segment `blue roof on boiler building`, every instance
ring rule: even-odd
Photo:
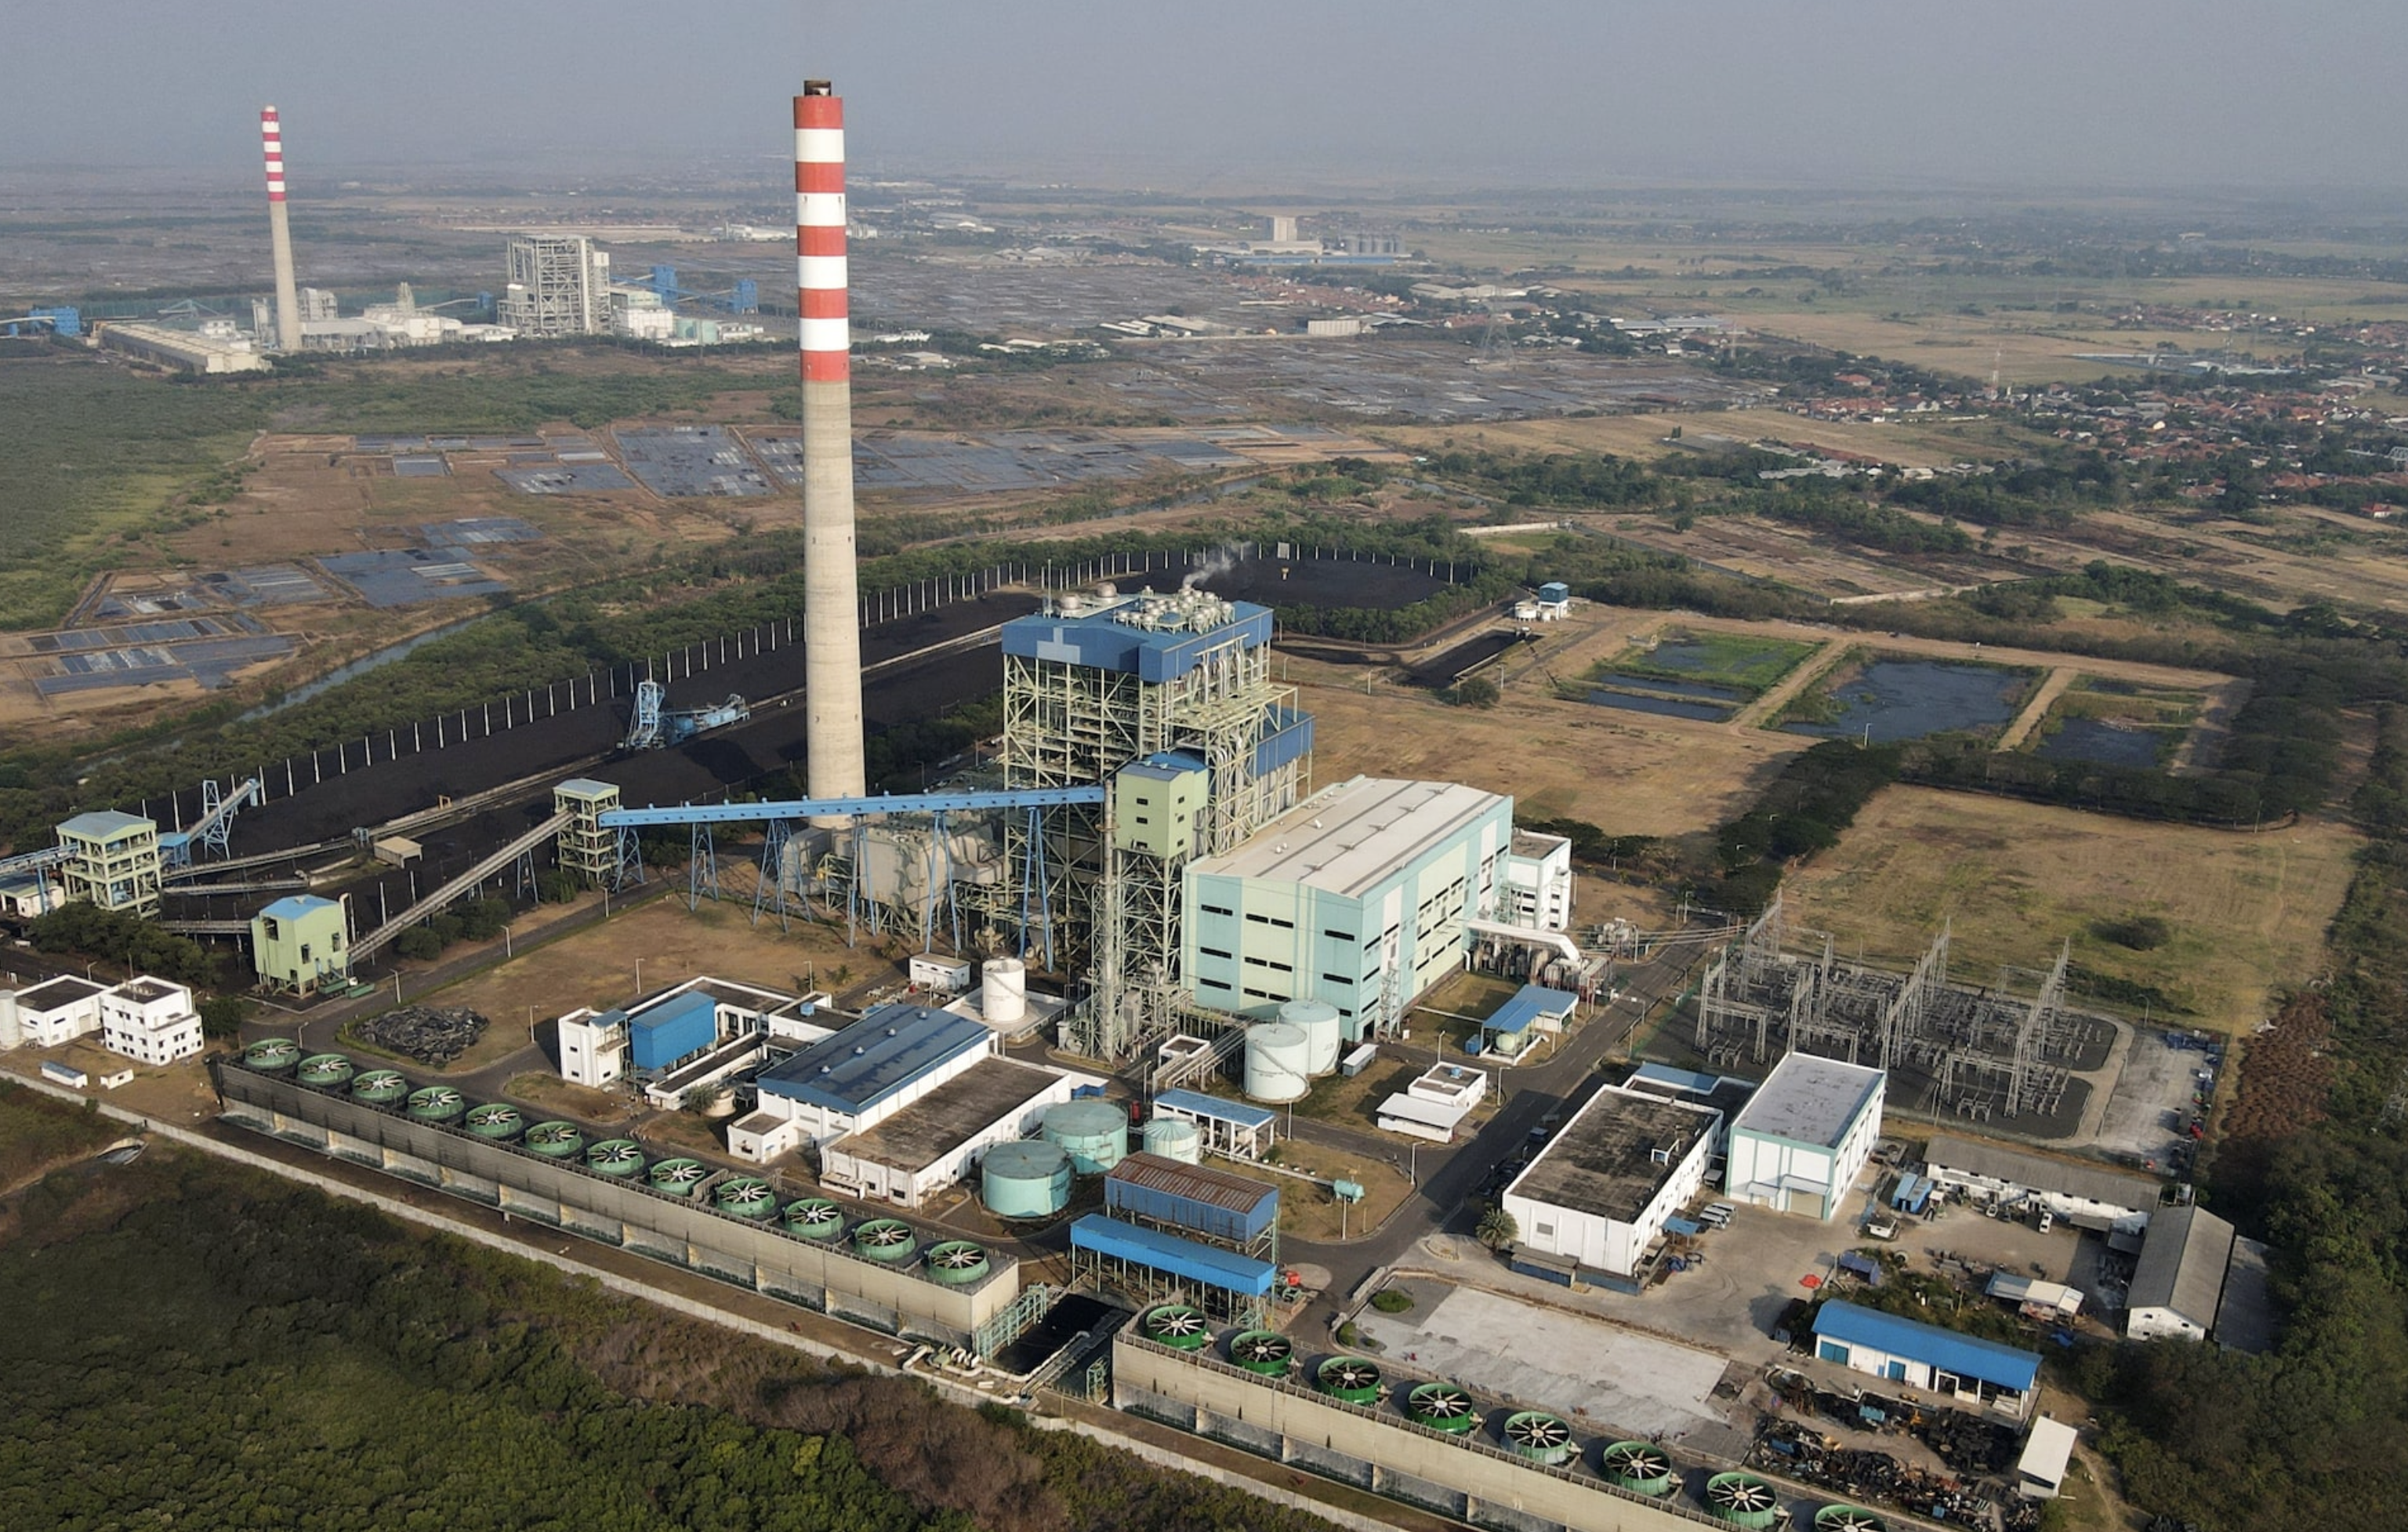
[[[1814,1322],[1816,1338],[1866,1348],[2019,1392],[2028,1392],[2034,1384],[2041,1359],[2038,1354],[1866,1308],[1842,1299],[1824,1303]]]
[[[1073,615],[1033,615],[1011,620],[1002,624],[1001,646],[1006,655],[1066,663],[1131,674],[1149,683],[1174,680],[1196,667],[1207,652],[1235,640],[1248,650],[1268,644],[1274,624],[1270,609],[1248,602],[1227,603],[1228,619],[1200,633],[1191,626],[1148,626],[1123,620],[1145,604],[1141,595],[1098,611]]]
[[[859,1021],[802,1050],[758,1076],[757,1086],[764,1093],[857,1114],[968,1052],[985,1052],[993,1035],[982,1023],[944,1010],[897,1003],[873,1009]]]

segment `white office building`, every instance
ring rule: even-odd
[[[1784,1056],[1731,1123],[1726,1183],[1728,1196],[1757,1205],[1825,1220],[1835,1218],[1872,1153],[1879,1138],[1886,1077],[1881,1069],[1802,1052]]]
[[[143,975],[104,992],[100,997],[102,1047],[144,1064],[165,1065],[199,1054],[203,1047],[202,1029],[189,987]]]

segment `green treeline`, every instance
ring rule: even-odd
[[[10,1382],[0,1415],[0,1526],[76,1531],[134,1525],[306,1528],[777,1529],[797,1532],[1049,1532],[1242,1528],[1306,1532],[1312,1521],[1071,1436],[1030,1429],[1009,1411],[954,1408],[909,1381],[864,1376],[624,1300],[519,1258],[409,1230],[366,1210],[181,1152],[157,1148],[126,1167],[57,1173],[22,1194],[0,1224],[0,1281],[12,1296],[0,1355]],[[34,1128],[81,1119],[71,1108],[15,1092],[0,1096],[0,1145],[57,1139]]]
[[[2275,1352],[2260,1358],[2172,1340],[2098,1349],[2080,1359],[2076,1380],[2100,1410],[2103,1446],[2122,1472],[2127,1496],[2139,1507],[2208,1532],[2252,1532],[2352,1525],[2362,1506],[2395,1502],[2408,1487],[2408,1145],[2389,1104],[2408,1074],[2408,709],[2385,705],[2370,779],[2355,798],[2359,823],[2372,837],[2329,933],[2331,970],[2320,992],[2297,996],[2282,1014],[2286,1027],[2329,1021],[2330,1085],[2286,1138],[2220,1148],[2201,1171],[2217,1210],[2271,1244],[2272,1286],[2286,1322]]]

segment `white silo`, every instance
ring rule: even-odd
[[[15,990],[0,990],[0,1050],[13,1049],[21,1045],[22,1038],[19,1004]]]
[[[1307,1073],[1315,1077],[1332,1074],[1337,1069],[1342,1039],[1340,1013],[1334,1005],[1317,999],[1300,998],[1288,1001],[1280,1008],[1279,1022],[1299,1028],[1307,1038]]]
[[[1309,1091],[1308,1039],[1303,1029],[1284,1023],[1271,1022],[1251,1026],[1246,1034],[1243,1088],[1247,1097],[1261,1102],[1281,1103],[1299,1099]]]
[[[1024,1021],[1026,1013],[1026,975],[1025,963],[1017,958],[1003,957],[987,961],[983,966],[981,1011],[988,1026],[1008,1031]]]

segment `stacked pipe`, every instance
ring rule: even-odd
[[[850,402],[850,351],[842,103],[826,80],[808,80],[794,101],[797,244],[797,304],[803,405],[805,580],[806,782],[812,798],[856,797],[866,793]]]
[[[271,105],[262,108],[261,126],[269,210],[272,251],[276,290],[276,322],[278,349],[283,352],[297,352],[301,347],[301,321],[287,208],[280,122],[277,107]]]

